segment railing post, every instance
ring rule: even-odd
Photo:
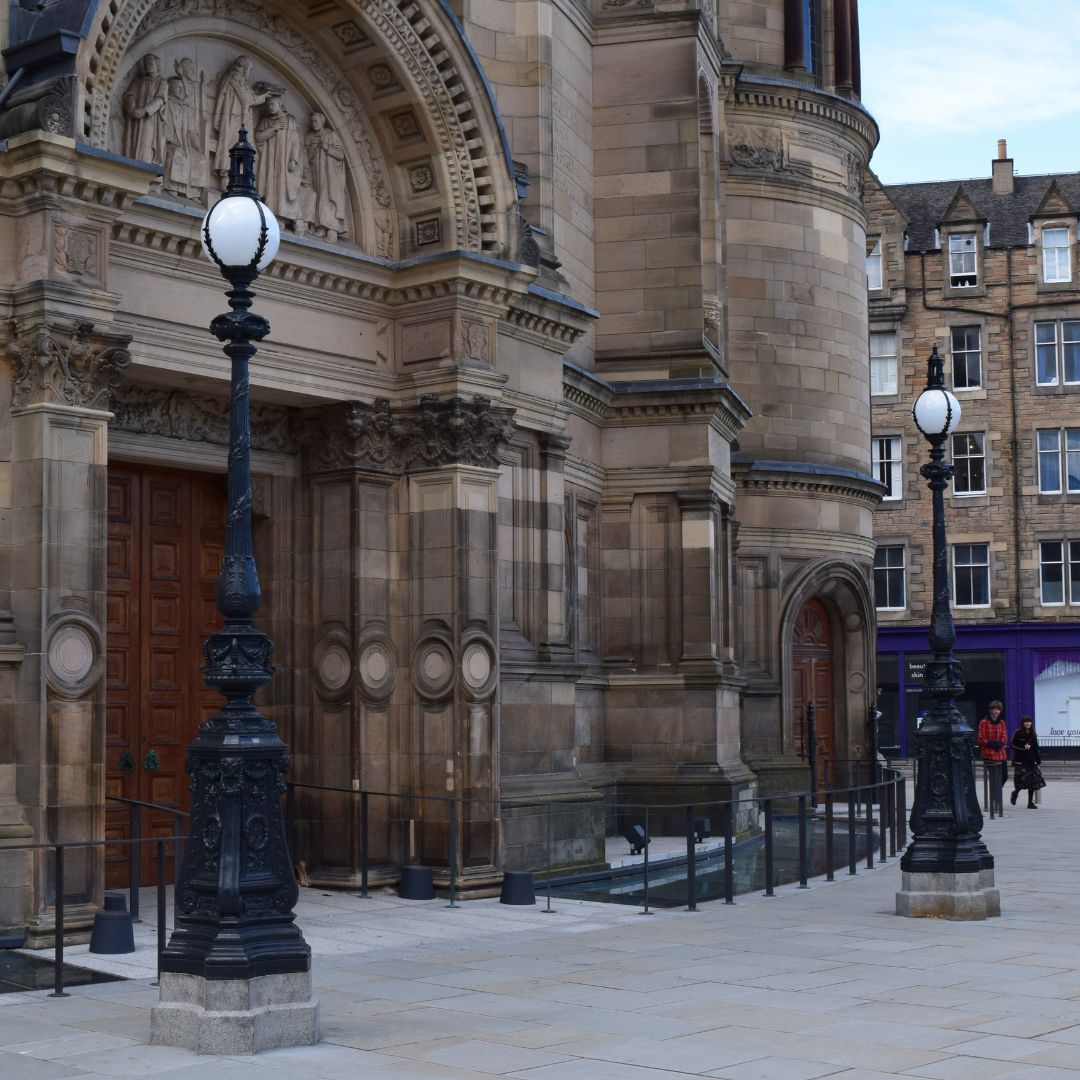
[[[834,818],[834,798],[833,793],[830,789],[825,796],[825,824],[826,836],[825,840],[827,871],[826,880],[830,882],[834,881],[834,840],[833,836]]]
[[[361,798],[361,898],[367,898],[369,885],[369,801],[368,791],[361,791]]]
[[[907,840],[906,778],[901,775],[898,787],[899,804],[898,825],[899,830],[898,837],[898,847],[906,846]]]
[[[806,707],[806,725],[809,757],[811,798],[815,807],[817,802],[817,772],[816,749],[816,722],[815,705],[811,700]]]
[[[643,853],[644,857],[643,866],[643,910],[641,914],[648,915],[652,914],[649,908],[649,842],[650,838],[649,825],[649,809],[646,805],[644,813],[645,844]]]
[[[875,802],[877,803],[879,819],[878,823],[879,831],[879,863],[885,863],[887,859],[887,848],[888,840],[887,831],[888,801],[885,795],[884,788],[875,783]]]
[[[58,844],[55,848],[55,894],[54,951],[54,989],[50,996],[55,997],[69,996],[64,992],[64,895],[65,891],[64,872],[64,846]]]
[[[725,807],[724,824],[724,844],[725,852],[724,875],[724,898],[725,904],[730,905],[734,904],[734,811],[735,803],[729,800]]]
[[[848,791],[848,841],[849,875],[857,875],[857,861],[855,825],[855,808],[856,790],[853,786]]]
[[[184,837],[184,818],[183,813],[179,812],[174,815],[175,821],[175,837],[173,854],[174,862],[174,884],[178,876],[184,859],[185,844]]]
[[[773,807],[771,798],[766,798],[764,802],[765,830],[765,867],[766,889],[764,895],[768,897],[774,897],[774,864]]]
[[[873,810],[872,789],[868,788],[865,791],[865,810],[866,818],[865,827],[866,859],[866,869],[874,869],[874,847],[873,822]]]
[[[983,803],[983,808],[984,812],[989,810],[991,820],[993,820],[993,805],[990,799],[990,786],[986,761],[984,759],[982,771]]]
[[[450,900],[449,907],[456,908],[456,870],[458,859],[458,801],[455,797],[448,800],[449,805],[450,821],[449,837],[450,841]]]
[[[131,802],[129,809],[129,837],[131,841],[129,852],[129,909],[133,922],[140,922],[140,908],[139,904],[141,881],[141,807],[135,802]]]
[[[693,912],[697,911],[696,896],[696,857],[694,839],[693,805],[687,805],[686,810],[686,840],[687,862],[687,910]]]
[[[552,913],[551,901],[552,897],[552,835],[551,812],[551,802],[549,801],[545,804],[546,830],[546,866],[547,870],[546,885],[547,899],[545,913]]]
[[[156,886],[157,920],[157,982],[160,983],[161,963],[161,957],[166,947],[166,897],[165,874],[165,843],[164,839],[157,839],[156,844],[156,857],[157,879]],[[176,854],[174,845],[174,868],[176,865]]]
[[[295,788],[291,782],[287,782],[285,797],[285,825],[286,841],[288,848],[290,865],[296,866],[292,854],[295,849],[294,834],[296,817],[295,802]]]
[[[798,798],[798,812],[799,816],[798,827],[798,839],[799,849],[798,853],[799,869],[799,888],[804,889],[808,888],[807,853],[806,796],[800,794]]]
[[[900,812],[898,791],[902,778],[894,779],[890,786],[890,855],[895,857],[898,850],[898,821]]]

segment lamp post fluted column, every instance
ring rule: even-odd
[[[250,311],[254,295],[250,286],[278,249],[277,221],[259,199],[254,184],[254,152],[243,131],[233,149],[227,191],[203,221],[202,244],[228,281],[229,312],[215,317],[210,327],[231,362],[226,534],[216,602],[225,624],[204,642],[204,678],[225,699],[221,708],[202,725],[188,752],[192,810],[188,843],[175,885],[175,929],[160,962],[160,1001],[152,1016],[152,1040],[208,1053],[251,1053],[266,1047],[312,1043],[318,1038],[317,1005],[311,998],[310,952],[292,913],[299,894],[286,837],[282,801],[290,759],[274,725],[251,701],[256,690],[272,681],[273,646],[268,636],[251,624],[262,599],[253,551],[249,408],[249,364],[258,342],[270,332],[268,320]]]
[[[955,470],[945,459],[945,444],[959,420],[960,410],[955,397],[944,388],[944,362],[935,346],[929,359],[927,385],[912,409],[915,423],[930,444],[930,460],[919,469],[932,494],[933,606],[928,633],[932,657],[925,669],[924,690],[934,698],[931,710],[916,734],[916,785],[910,820],[912,840],[901,859],[902,887],[896,898],[897,915],[980,920],[1000,913],[1000,897],[994,886],[994,859],[979,836],[983,821],[977,795],[972,755],[973,731],[955,703],[964,688],[961,665],[953,653],[956,633],[951,611],[944,503],[944,491]]]

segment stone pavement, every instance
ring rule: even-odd
[[[267,1051],[253,1058],[200,1058],[184,1050],[146,1045],[155,990],[147,979],[82,988],[63,1001],[38,994],[0,995],[0,1080],[72,1080],[160,1075],[165,1080],[271,1080],[361,1076],[368,1080],[461,1080],[507,1076],[526,1080],[677,1080],[696,1075],[742,1080],[806,1080],[824,1076],[856,1080],[901,1076],[963,1080],[1042,1080],[1080,1076],[1080,783],[1058,783],[1047,789],[1040,810],[1015,809],[986,826],[985,837],[995,855],[1004,915],[982,924],[903,919],[893,914],[899,860],[802,891],[789,885],[773,899],[743,895],[735,907],[706,903],[698,913],[670,909],[645,918],[633,909],[558,900],[555,914],[479,900],[452,911],[441,901],[419,903],[378,896],[368,900],[305,889],[298,915],[314,951],[324,1041],[317,1047]]]

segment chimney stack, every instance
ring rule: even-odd
[[[999,139],[997,157],[992,163],[992,190],[994,195],[1010,195],[1014,193],[1013,160],[1007,156],[1006,139]]]

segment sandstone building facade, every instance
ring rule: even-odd
[[[125,835],[127,812],[106,795],[185,806],[184,747],[214,698],[200,688],[198,641],[210,627],[222,529],[226,366],[205,325],[223,306],[222,281],[198,251],[198,220],[221,187],[223,155],[244,123],[260,151],[260,182],[286,233],[277,259],[259,281],[256,307],[273,325],[252,370],[256,545],[278,671],[266,700],[294,755],[296,853],[316,882],[355,882],[363,846],[357,792],[371,795],[368,854],[385,880],[405,861],[428,861],[467,890],[490,890],[503,868],[542,865],[549,822],[559,867],[601,863],[607,808],[614,800],[690,801],[804,784],[799,717],[814,700],[823,759],[861,757],[874,674],[873,519],[862,180],[877,130],[860,104],[856,0],[448,0],[79,0],[35,11],[14,8],[6,25],[0,138],[0,297],[5,315],[0,387],[0,835],[5,844]],[[53,900],[51,860],[42,854],[4,878],[0,922],[48,934]],[[87,852],[68,859],[67,910],[85,921],[124,857]],[[458,861],[447,865],[450,800],[458,799]],[[149,815],[143,829],[171,830],[169,817]]]
[[[1076,743],[1080,734],[1080,653],[1076,649],[1080,596],[1080,437],[1075,408],[1080,384],[1080,279],[1077,268],[1077,223],[1080,210],[1080,178],[1075,174],[1017,176],[1002,141],[989,178],[881,186],[871,175],[867,189],[874,472],[887,488],[875,519],[879,705],[885,715],[881,741],[910,754],[915,723],[925,705],[921,693],[930,607],[930,494],[918,474],[927,446],[911,422],[910,407],[926,381],[926,358],[935,344],[946,359],[946,377],[961,405],[961,421],[949,448],[957,473],[946,500],[955,619],[968,688],[960,705],[972,721],[983,715],[990,700],[1001,699],[1014,728],[1023,713],[1035,716],[1041,739]]]

